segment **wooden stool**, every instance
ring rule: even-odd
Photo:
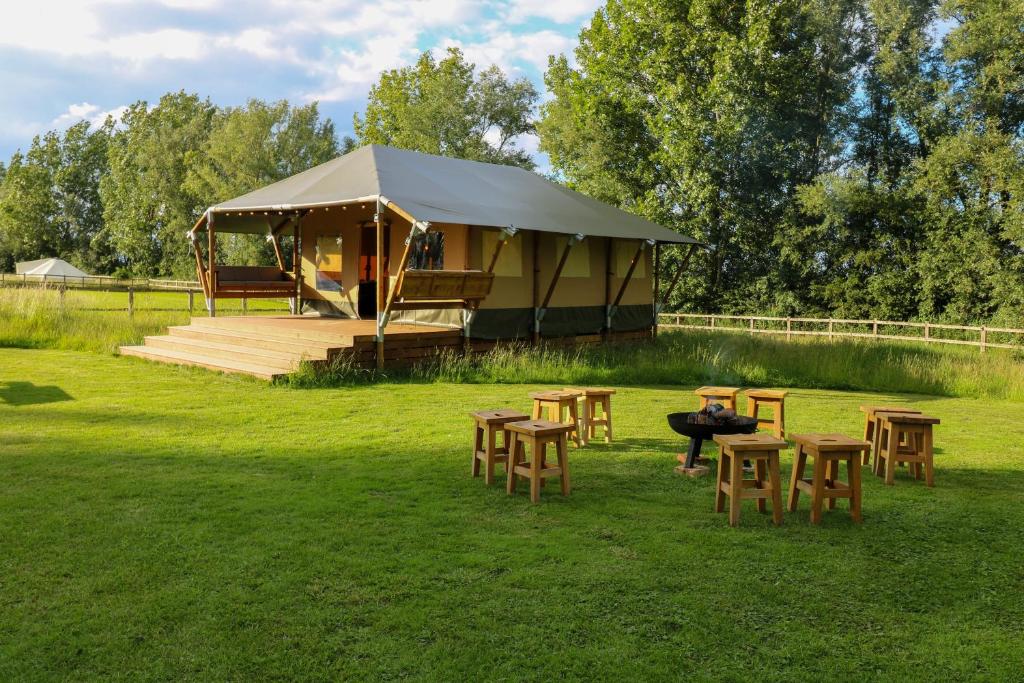
[[[834,509],[836,498],[850,498],[851,518],[856,522],[861,522],[861,490],[860,465],[861,453],[870,447],[868,443],[839,434],[804,434],[791,436],[796,445],[788,502],[789,512],[796,511],[800,490],[812,495],[810,519],[812,524],[818,524],[821,518],[824,499],[828,498],[828,509]],[[812,479],[804,479],[803,476],[808,455],[814,458]],[[838,481],[840,460],[847,463],[848,482]]]
[[[876,413],[881,412],[916,414],[920,414],[919,410],[903,407],[865,406],[860,406],[860,411],[865,413],[864,440],[871,444],[871,450],[864,452],[863,464],[868,465],[872,453],[877,454],[878,447],[876,423],[877,424]]]
[[[759,425],[769,425],[773,435],[780,439],[784,438],[784,403],[787,391],[759,389],[750,389],[745,392],[747,399],[747,416],[757,418]],[[763,407],[771,407],[773,412],[773,419],[759,417],[759,410]]]
[[[736,410],[736,399],[740,389],[728,387],[703,386],[693,392],[700,397],[700,404],[699,409],[705,408],[709,403],[714,402],[720,403],[727,409]]]
[[[581,396],[580,401],[583,405],[582,415],[580,419],[583,430],[583,443],[585,444],[596,437],[597,427],[603,427],[604,431],[605,442],[610,443],[612,439],[612,427],[611,396],[617,392],[613,389],[605,388],[582,388],[578,389],[566,388],[565,391],[578,392]],[[599,406],[601,410],[601,417],[597,417],[597,410]]]
[[[507,470],[510,436],[508,430],[503,426],[510,422],[527,420],[528,416],[515,409],[491,410],[469,413],[475,422],[474,435],[474,448],[472,462],[472,477],[478,477],[480,473],[480,464],[482,460],[485,465],[485,484],[489,486],[494,482],[495,463],[500,462],[506,463]],[[497,437],[500,432],[502,436],[502,445],[497,445]]]
[[[514,494],[518,476],[526,477],[530,482],[531,501],[535,503],[539,501],[540,489],[543,479],[551,477],[560,477],[562,494],[567,496],[570,492],[570,483],[567,453],[567,435],[575,428],[570,425],[552,421],[537,420],[506,423],[505,427],[511,434],[507,490],[508,495]],[[547,444],[556,444],[558,466],[548,466],[546,459]],[[527,464],[524,450],[529,447],[531,458]]]
[[[909,463],[911,471],[918,480],[921,476],[921,467],[923,463],[926,486],[934,487],[933,449],[933,437],[932,426],[940,423],[939,419],[921,414],[896,413],[892,412],[876,412],[876,444],[874,470],[876,475],[885,477],[885,484],[890,485],[894,484],[896,463]]]
[[[572,425],[572,437],[576,446],[579,447],[583,445],[582,437],[583,431],[580,424],[577,403],[581,393],[574,390],[567,390],[559,391],[548,391],[531,393],[529,397],[533,399],[533,408],[532,419],[537,420],[542,418],[546,409],[548,421]]]
[[[782,492],[779,461],[779,450],[788,447],[785,441],[766,434],[739,434],[735,435],[715,435],[714,440],[720,448],[717,479],[715,508],[716,512],[723,512],[725,496],[730,497],[729,526],[736,526],[739,520],[741,500],[746,499],[756,499],[758,512],[765,512],[765,499],[771,498],[774,525],[782,524]],[[743,459],[754,461],[754,479],[743,479]]]

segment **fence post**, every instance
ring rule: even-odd
[[[872,326],[872,334],[875,336],[879,335],[878,334],[878,321],[874,319]]]
[[[930,329],[930,323],[925,321],[924,326],[924,339],[926,340],[930,340],[931,336],[930,335],[931,330]]]
[[[242,312],[243,314],[247,313],[247,299],[248,298],[244,297],[241,300],[242,308]]]
[[[792,325],[792,321],[790,317],[786,317],[786,323],[787,341],[791,341]]]
[[[188,297],[188,310],[191,316],[193,312],[194,306],[194,291],[190,289],[187,291]]]
[[[750,329],[749,335],[753,337],[754,333],[755,322],[753,317],[751,317],[749,321],[749,331]]]
[[[128,314],[130,318],[134,315],[134,289],[131,285],[128,288]]]
[[[986,350],[987,338],[987,330],[985,326],[982,326],[980,332],[980,350],[983,354]]]
[[[710,314],[709,319],[709,325],[710,329],[715,329],[715,316]]]
[[[830,341],[834,340],[833,339],[834,327],[834,321],[830,318],[828,322],[828,336]]]

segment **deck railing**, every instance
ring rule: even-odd
[[[789,340],[794,336],[805,336],[910,341],[978,347],[983,352],[988,348],[1011,349],[1024,348],[1024,329],[921,322],[831,318],[783,317],[687,313],[661,313],[659,317],[659,326],[665,328],[710,330],[753,334],[785,335]]]

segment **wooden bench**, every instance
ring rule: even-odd
[[[389,305],[391,310],[407,310],[445,308],[458,308],[475,305],[488,296],[493,284],[494,274],[483,271],[404,270],[402,270],[396,279],[393,301]]]
[[[213,292],[217,298],[273,298],[294,296],[296,289],[295,281],[290,274],[275,267],[251,266],[216,266],[214,271]]]

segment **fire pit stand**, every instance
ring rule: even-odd
[[[711,439],[717,434],[751,434],[757,431],[758,423],[756,418],[738,416],[732,419],[726,424],[701,424],[689,422],[691,416],[697,414],[690,412],[680,412],[667,415],[669,426],[677,433],[690,439],[685,460],[683,467],[684,471],[692,472],[695,468],[704,440]]]

